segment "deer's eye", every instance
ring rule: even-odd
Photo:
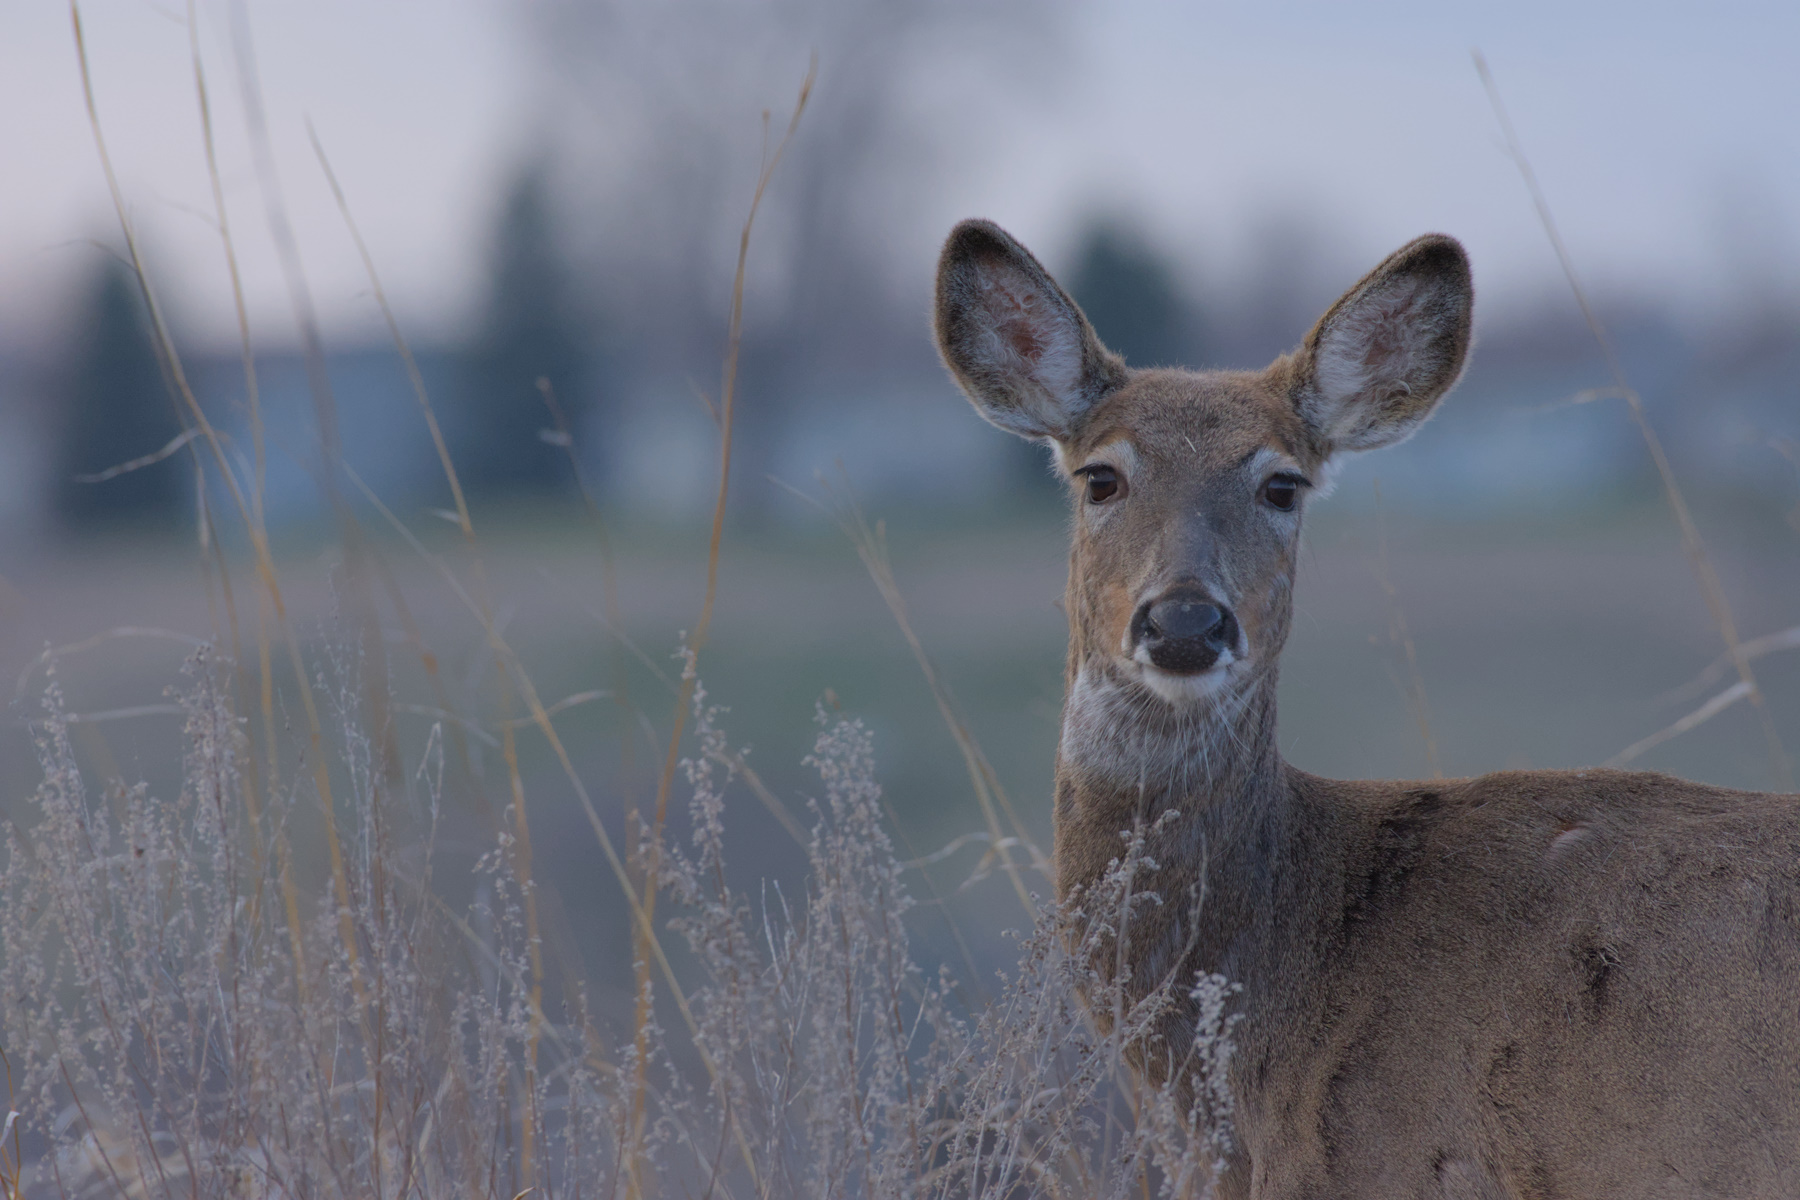
[[[1307,482],[1294,475],[1276,475],[1264,482],[1261,491],[1261,497],[1264,502],[1281,512],[1293,512],[1297,504],[1300,490]]]
[[[1083,469],[1082,474],[1086,476],[1087,499],[1090,504],[1103,504],[1118,497],[1123,494],[1123,482],[1114,468],[1103,465],[1095,465]]]

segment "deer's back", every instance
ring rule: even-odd
[[[1411,784],[1340,783],[1294,775],[1310,806],[1344,820],[1342,870],[1321,893],[1313,940],[1321,974],[1284,1027],[1262,1044],[1256,1121],[1271,1156],[1260,1165],[1271,1195],[1325,1183],[1363,1182],[1341,1194],[1507,1196],[1800,1195],[1800,798],[1726,791],[1647,772],[1508,772],[1472,780]]]

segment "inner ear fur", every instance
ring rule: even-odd
[[[1103,346],[1079,308],[1028,250],[991,221],[972,219],[959,223],[948,237],[939,260],[934,321],[937,344],[944,362],[981,415],[996,426],[1029,438],[1068,441],[1100,400],[1126,380],[1125,364]]]
[[[1311,331],[1296,357],[1293,400],[1303,420],[1323,444],[1324,452],[1365,450],[1398,442],[1414,433],[1460,376],[1471,340],[1473,292],[1469,260],[1459,241],[1442,234],[1427,234],[1399,249],[1343,295]]]

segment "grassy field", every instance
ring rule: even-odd
[[[1560,515],[1445,523],[1405,509],[1319,505],[1307,535],[1294,635],[1283,662],[1281,743],[1291,762],[1317,773],[1347,777],[1401,777],[1600,764],[1704,700],[1677,694],[1721,649],[1657,500]],[[801,811],[814,704],[829,703],[868,722],[904,857],[921,856],[982,827],[962,761],[901,634],[845,537],[825,529],[737,532],[725,542],[717,620],[699,672],[729,735],[793,811]],[[1036,510],[929,523],[895,509],[889,539],[897,577],[919,634],[1039,844],[1049,846],[1049,790],[1062,687],[1064,537],[1059,514],[1048,499]],[[665,747],[680,634],[693,624],[704,584],[702,531],[633,529],[618,546],[618,597],[629,710],[604,697],[563,710],[556,722],[604,816],[622,835],[625,808],[650,803]],[[616,688],[614,641],[602,618],[600,555],[584,523],[534,514],[495,531],[484,564],[506,634],[546,700]],[[41,559],[16,577],[4,668],[16,680],[44,645],[66,645],[116,627],[154,627],[206,639],[214,622],[192,549],[170,544]],[[629,953],[614,884],[597,870],[593,836],[543,738],[525,729],[518,744],[526,793],[539,833],[538,871],[564,950],[603,991],[623,983]],[[1791,529],[1722,508],[1707,523],[1746,638],[1791,624],[1800,570]],[[479,626],[432,568],[402,545],[380,551],[464,713],[498,715]],[[123,637],[59,660],[72,712],[101,713],[160,706],[189,646],[165,638]],[[1746,705],[1647,752],[1636,764],[1747,789],[1774,786],[1760,733]],[[173,714],[155,711],[76,727],[78,746],[101,775],[171,787]],[[333,554],[295,544],[282,563],[291,615],[316,652],[343,632]],[[416,758],[436,706],[393,608],[382,602],[402,755]],[[802,866],[797,848],[748,793],[733,795],[728,815],[751,874],[790,878]],[[4,735],[4,777],[10,806],[29,793],[37,773],[22,726],[40,671]],[[1800,727],[1800,656],[1772,656],[1760,668],[1780,729]],[[981,857],[979,844],[934,864],[935,888],[953,893]],[[469,742],[493,791],[501,769],[491,736]],[[470,848],[480,836],[468,796],[450,816]],[[991,879],[970,889],[974,898],[1005,892]],[[634,726],[628,770],[621,734]]]
[[[480,514],[478,551],[430,514],[402,515],[421,540],[365,534],[359,569],[321,532],[289,531],[273,557],[324,735],[319,740],[273,633],[269,706],[256,701],[255,582],[245,555],[232,558],[230,595],[191,543],[139,536],[45,553],[8,577],[1,668],[20,683],[0,751],[8,823],[25,834],[0,877],[0,1000],[31,1085],[91,1106],[52,1137],[47,1107],[0,1170],[12,1190],[18,1156],[67,1173],[47,1194],[175,1192],[433,1196],[478,1169],[488,1196],[565,1191],[608,1172],[607,1194],[640,1197],[721,1186],[863,1194],[1011,1195],[1038,1157],[1054,1163],[1051,1195],[1089,1195],[1091,1172],[1205,1196],[1212,1163],[1229,1143],[1229,1096],[1185,1113],[1122,1069],[1124,1047],[1156,1027],[1150,1010],[1097,1041],[1074,996],[1106,996],[1084,926],[1019,895],[1053,890],[1022,845],[1017,885],[997,863],[967,767],[917,659],[850,538],[829,525],[727,528],[711,635],[696,664],[706,697],[667,772],[682,646],[706,590],[706,530],[638,526],[613,531],[611,616],[599,537],[576,506]],[[1600,764],[1689,712],[1731,680],[1696,681],[1722,648],[1659,498],[1451,519],[1404,504],[1379,505],[1353,478],[1342,500],[1317,504],[1303,546],[1295,628],[1283,661],[1280,742],[1290,762],[1326,776],[1402,777]],[[1048,852],[1050,784],[1062,693],[1064,517],[1048,494],[1029,506],[945,516],[889,502],[878,518],[908,620],[1034,844]],[[1696,513],[1746,639],[1792,626],[1800,556],[1780,514],[1716,497]],[[1754,714],[1741,704],[1647,751],[1635,763],[1739,788],[1768,788],[1776,777]],[[666,798],[655,972],[604,843],[627,856]],[[1776,729],[1800,726],[1800,655],[1771,654],[1757,664]],[[1203,977],[1196,987],[1213,1080],[1229,1063],[1228,980]],[[491,607],[494,635],[549,709],[566,765],[500,669],[475,596]],[[202,641],[228,651],[234,614],[243,672],[182,674]],[[31,726],[52,668],[71,722]],[[112,829],[144,849],[146,869],[110,850]],[[185,1116],[168,1105],[209,1079],[208,1101]],[[1105,904],[1132,902],[1130,855]],[[844,1160],[842,1139],[862,1137],[879,1158]],[[720,773],[740,751],[760,783]],[[336,795],[328,821],[316,806],[321,779]]]
[[[881,555],[815,513],[745,525],[725,503],[753,202],[738,250],[717,419],[723,451],[714,526],[594,525],[580,504],[388,514],[327,441],[319,527],[267,530],[262,475],[232,465],[201,396],[175,389],[209,492],[211,547],[148,531],[39,547],[0,574],[0,673],[17,684],[0,739],[0,795],[9,835],[0,873],[0,1046],[15,1119],[0,1136],[0,1196],[563,1196],[1204,1197],[1231,1147],[1232,980],[1205,972],[1127,995],[1133,913],[1149,903],[1142,827],[1089,894],[1048,905],[1051,779],[1063,691],[1065,514],[1050,492],[956,511],[886,495],[871,512]],[[1294,630],[1282,664],[1280,745],[1291,763],[1325,776],[1407,778],[1622,761],[1738,788],[1771,788],[1787,773],[1764,735],[1800,730],[1800,653],[1757,660],[1763,706],[1701,707],[1733,682],[1714,668],[1724,643],[1660,491],[1496,507],[1380,501],[1367,465],[1308,516]],[[1743,639],[1798,627],[1800,534],[1763,498],[1700,495],[1695,517]],[[464,498],[421,382],[417,393],[459,510]],[[1192,1049],[1162,1083],[1126,1065],[1179,1049]],[[125,198],[105,163],[133,266],[144,272]],[[404,359],[410,355],[368,257],[369,281]],[[159,313],[155,330],[173,380],[177,347]],[[757,202],[788,142],[764,155]],[[554,444],[578,448],[555,406]]]

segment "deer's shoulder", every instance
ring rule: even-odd
[[[1292,772],[1294,784],[1315,812],[1330,812],[1350,839],[1373,847],[1399,840],[1465,839],[1480,835],[1487,849],[1507,853],[1540,852],[1552,860],[1573,849],[1603,839],[1633,845],[1697,843],[1704,839],[1731,836],[1755,842],[1786,842],[1800,834],[1800,795],[1745,791],[1698,783],[1656,772],[1597,769],[1504,771],[1468,778],[1403,781],[1339,781]]]
[[[1417,917],[1439,928],[1489,922],[1519,931],[1518,921],[1693,921],[1715,906],[1762,906],[1793,912],[1800,889],[1800,797],[1720,788],[1657,773],[1591,769],[1572,771],[1506,771],[1472,778],[1422,781],[1330,781],[1307,776],[1296,780],[1316,811],[1332,813],[1344,854],[1342,912],[1345,925]]]

